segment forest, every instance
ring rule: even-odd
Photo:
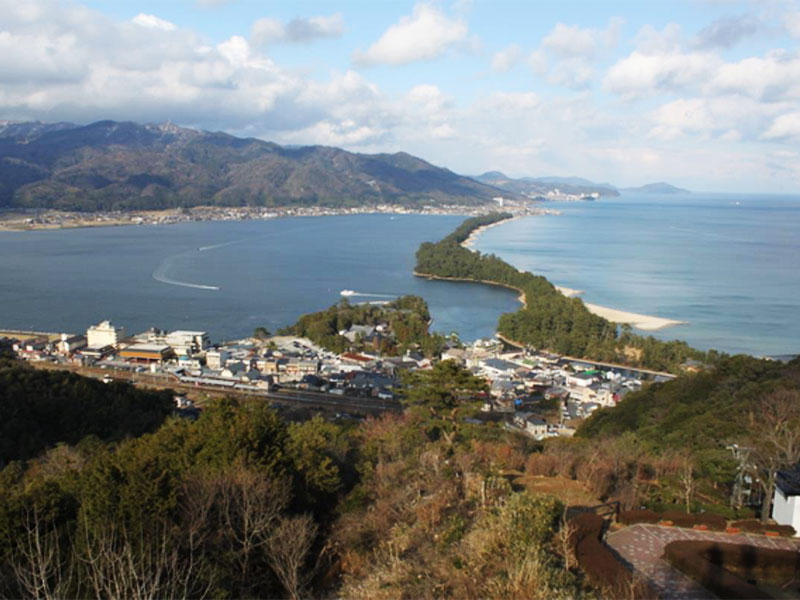
[[[717,351],[703,352],[692,348],[682,341],[661,341],[652,337],[634,334],[629,327],[617,325],[589,312],[581,300],[564,296],[544,277],[520,271],[494,255],[486,255],[460,245],[478,227],[508,219],[510,215],[506,213],[493,213],[489,215],[468,219],[452,233],[437,243],[425,242],[417,249],[415,273],[419,275],[496,283],[520,291],[525,296],[525,306],[516,312],[501,315],[498,325],[498,332],[508,339],[531,347],[574,357],[611,362],[675,373],[682,372],[684,363],[690,359],[712,364],[720,357]]]
[[[279,330],[279,335],[295,335],[308,338],[331,352],[342,353],[350,350],[357,351],[376,351],[387,356],[398,356],[411,349],[419,350],[428,357],[437,356],[444,347],[444,339],[441,335],[429,333],[430,314],[426,302],[421,297],[408,295],[384,304],[351,304],[346,298],[326,310],[301,316],[295,325]],[[368,343],[360,338],[352,342],[338,333],[356,325],[376,326],[381,324],[388,325],[388,330],[380,338]]]
[[[553,497],[533,494],[510,484],[501,472],[524,467],[525,456],[535,448],[531,442],[494,426],[478,427],[453,417],[454,411],[472,414],[475,395],[486,383],[448,361],[416,379],[421,392],[409,400],[409,411],[345,426],[318,417],[302,422],[286,422],[262,399],[209,401],[196,421],[171,415],[151,431],[105,441],[93,433],[75,443],[58,442],[55,434],[35,457],[10,461],[0,473],[0,597],[62,598],[67,597],[354,597],[507,597],[580,596],[591,591],[580,574],[560,553],[565,545],[558,535],[564,507]],[[50,396],[78,418],[92,419],[93,409],[60,384],[73,378],[65,373],[49,373]],[[25,391],[17,389],[6,407],[13,410],[26,401]],[[143,395],[116,415],[120,423],[146,399]],[[16,364],[5,366],[17,376],[31,376],[31,367]],[[438,401],[425,402],[429,390],[443,392]],[[109,385],[109,399],[126,391]]]

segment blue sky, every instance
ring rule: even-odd
[[[325,144],[363,153],[406,151],[463,174],[499,169],[513,176],[576,175],[624,186],[663,180],[695,190],[797,193],[800,189],[800,5],[794,1],[691,0],[666,2],[558,2],[457,0],[446,2],[357,1],[343,2],[220,0],[124,1],[0,0],[0,119],[88,122],[103,119],[163,122],[253,136],[286,144]]]

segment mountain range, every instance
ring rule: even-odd
[[[627,193],[662,194],[683,194],[692,193],[687,190],[662,182],[647,184],[640,187],[619,188],[609,183],[598,183],[579,177],[533,177],[511,178],[499,171],[490,171],[481,175],[473,176],[475,180],[501,189],[505,191],[525,196],[531,198],[543,197],[556,190],[561,194],[578,196],[582,196],[596,193],[599,197],[608,196],[619,196],[620,192]]]
[[[155,209],[204,205],[229,206],[274,206],[301,205],[350,206],[387,203],[413,206],[447,204],[475,205],[488,202],[504,193],[495,187],[461,176],[405,153],[364,155],[326,146],[286,147],[252,138],[242,139],[223,133],[186,129],[171,124],[143,125],[130,122],[101,121],[83,126],[68,123],[0,122],[0,207],[31,207],[89,211],[96,210]]]
[[[138,124],[131,122],[99,121],[85,126],[63,122],[53,123],[0,121],[0,208],[47,208],[82,211],[158,209],[199,206],[320,206],[337,207],[396,204],[412,207],[427,205],[477,205],[491,202],[497,195],[513,199],[538,198],[556,190],[562,194],[616,196],[621,192],[611,184],[594,182],[577,177],[526,177],[514,179],[496,170],[468,178],[403,152],[391,154],[361,154],[324,146],[287,147],[253,138],[240,138],[224,133],[183,128],[172,124]],[[621,191],[642,193],[685,193],[681,189],[662,182]]]

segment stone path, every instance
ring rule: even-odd
[[[770,548],[796,551],[800,549],[796,541],[786,538],[774,538],[761,535],[745,534],[731,534],[646,524],[637,524],[608,534],[606,542],[635,573],[648,580],[659,592],[659,596],[667,600],[676,600],[680,599],[695,600],[712,599],[716,597],[685,575],[661,559],[666,545],[672,541],[687,540],[713,541],[753,545]]]

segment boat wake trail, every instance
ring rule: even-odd
[[[372,293],[360,292],[345,289],[340,292],[340,295],[347,297],[363,297],[386,298],[397,298],[397,295]]]
[[[204,290],[219,291],[221,287],[211,285],[201,284],[181,281],[173,279],[167,276],[167,272],[174,259],[186,253],[181,253],[167,258],[156,268],[152,274],[152,278],[155,280],[165,284]]]
[[[209,246],[201,247],[197,248],[198,251],[202,252],[216,249],[224,247],[244,241],[245,240],[235,240],[231,241],[222,243]]]

